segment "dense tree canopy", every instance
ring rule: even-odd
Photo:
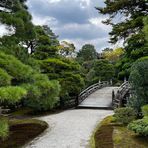
[[[97,59],[97,53],[94,46],[90,44],[87,44],[83,46],[82,49],[81,48],[77,54],[77,57],[80,62],[83,61],[87,61]]]
[[[118,74],[118,78],[123,80],[125,76],[126,77],[128,78],[130,74],[131,68],[132,63],[135,61],[139,58],[148,55],[148,51],[145,47],[146,42],[145,37],[145,35],[143,31],[143,27],[144,25],[143,21],[144,17],[148,14],[147,0],[136,0],[138,1],[132,0],[117,0],[109,1],[111,0],[106,0],[105,3],[106,5],[102,8],[97,8],[98,12],[104,15],[108,15],[109,17],[104,23],[112,26],[112,31],[108,34],[110,34],[110,41],[111,43],[115,43],[120,40],[124,40],[124,44],[125,52],[124,57],[123,55],[121,59],[116,65],[116,67],[119,72]],[[124,18],[119,20],[118,17],[122,18]]]
[[[111,32],[110,31],[111,39],[110,41],[113,43],[117,42],[120,39],[127,39],[131,34],[135,34],[135,32],[140,33],[144,25],[143,24],[143,18],[148,14],[147,7],[147,1],[145,0],[136,0],[138,1],[132,0],[105,0],[105,7],[96,9],[102,14],[108,14],[109,16],[109,17],[104,23],[112,25],[113,28]],[[122,20],[119,22],[113,20],[117,19],[117,15],[120,15],[124,17],[123,22]]]

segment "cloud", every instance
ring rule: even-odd
[[[14,28],[9,26],[9,27],[6,25],[0,23],[0,37],[1,37],[5,35],[10,35],[14,34],[15,31]]]
[[[60,40],[66,40],[72,42],[76,44],[76,47],[80,49],[81,46],[85,44],[90,43],[94,44],[98,50],[99,50],[105,47],[110,46],[108,42],[109,38],[107,33],[112,29],[108,26],[105,26],[101,21],[105,19],[105,17],[101,15],[100,16],[95,8],[96,6],[100,7],[104,5],[103,0],[27,0],[27,4],[31,13],[33,17],[33,22],[38,25],[42,25],[46,24],[50,26],[53,31],[58,35]]]
[[[74,24],[67,24],[59,28],[55,28],[55,32],[58,32],[61,38],[66,38],[73,39],[71,38],[83,39],[87,39],[85,40],[91,39],[89,40],[93,39],[105,37],[107,36],[107,31],[105,31],[98,26],[94,25],[87,23],[89,24],[78,24],[74,23],[76,24],[72,23]]]

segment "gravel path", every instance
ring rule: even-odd
[[[97,124],[104,118],[107,116],[112,114],[112,111],[108,110],[101,110],[83,109],[77,109],[73,110],[69,110],[56,114],[39,118],[40,119],[45,121],[49,124],[50,128],[45,131],[47,132],[44,133],[39,137],[34,140],[25,147],[28,148],[89,148],[89,140],[92,133]]]

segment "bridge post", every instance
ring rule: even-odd
[[[76,108],[79,104],[79,96],[78,95],[76,97],[75,104]]]
[[[114,105],[115,93],[113,89],[112,94],[112,105],[114,108]]]

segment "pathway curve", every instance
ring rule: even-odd
[[[83,109],[79,109],[75,110],[68,110],[61,113],[43,117],[38,119],[46,121],[49,124],[50,128],[46,130],[46,132],[26,146],[26,148],[89,148],[89,140],[92,133],[97,124],[105,117],[112,114],[112,111],[106,110],[101,110]]]
[[[35,139],[24,148],[89,148],[89,140],[92,133],[98,123],[104,118],[109,115],[113,114],[112,110],[97,110],[89,109],[72,109],[74,110],[70,110],[64,111],[60,113],[42,117],[37,119],[39,119],[45,121],[49,124],[49,128],[39,137]],[[97,91],[93,94],[89,96],[89,102],[87,99],[85,103],[90,104],[95,102],[99,105],[100,102],[102,106],[102,107],[110,105],[111,101],[111,97],[112,89],[114,88],[104,88]]]

